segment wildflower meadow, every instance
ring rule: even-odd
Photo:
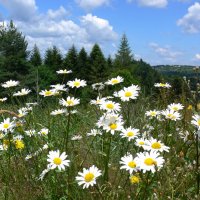
[[[114,199],[151,200],[165,200],[169,199],[188,200],[199,199],[200,182],[199,159],[200,116],[199,112],[198,91],[189,98],[185,94],[184,90],[179,98],[173,96],[171,84],[166,82],[155,83],[154,90],[151,95],[145,96],[141,89],[141,85],[132,84],[124,86],[124,77],[118,76],[111,78],[104,82],[89,84],[84,80],[76,78],[70,82],[68,78],[73,72],[69,69],[61,69],[55,73],[62,81],[36,93],[27,88],[22,88],[18,80],[11,80],[1,83],[1,87],[6,95],[0,97],[0,199],[11,200],[66,200],[70,199],[79,200],[100,199],[110,200]],[[92,93],[91,99],[83,99],[81,91],[85,88]]]

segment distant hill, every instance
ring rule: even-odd
[[[174,76],[179,77],[187,76],[185,77],[189,78],[194,78],[196,75],[195,69],[194,71],[195,66],[183,65],[157,65],[155,66],[151,66],[160,73],[165,76],[176,77]]]

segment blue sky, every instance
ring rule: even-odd
[[[7,22],[12,18],[20,31],[24,33],[29,43],[29,50],[36,43],[43,53],[48,48],[55,45],[59,48],[64,55],[73,44],[79,49],[84,46],[89,53],[94,43],[98,43],[106,56],[111,55],[114,57],[119,45],[120,39],[124,32],[127,36],[128,40],[133,53],[136,59],[141,58],[152,65],[163,64],[181,64],[200,65],[200,1],[190,0],[0,0],[0,22]]]

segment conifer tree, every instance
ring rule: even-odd
[[[15,73],[20,75],[24,75],[28,73],[29,67],[27,60],[28,54],[27,48],[28,44],[21,32],[18,31],[13,22],[14,21],[9,21],[11,22],[7,25],[4,24],[0,26],[0,53],[1,59],[0,66],[0,70],[9,73]]]
[[[53,46],[53,48],[50,48],[46,50],[44,64],[54,71],[59,70],[61,68],[62,62],[62,56],[59,50],[56,46]]]
[[[34,45],[34,47],[31,54],[30,61],[31,64],[36,67],[41,65],[42,64],[42,60],[40,52],[38,47],[36,46],[38,45]]]
[[[73,74],[70,75],[72,75],[72,79],[73,78],[77,77],[78,73],[79,73],[77,65],[77,61],[78,55],[77,51],[74,45],[72,45],[72,46],[68,51],[65,58],[63,64],[65,69],[66,68],[70,70],[72,70]]]
[[[79,74],[78,72],[77,77],[85,80],[88,80],[88,68],[89,62],[87,53],[84,48],[82,48],[79,53],[78,56],[77,67],[79,71]]]
[[[120,44],[118,51],[116,55],[115,61],[115,65],[119,67],[126,67],[130,65],[132,63],[133,59],[133,55],[129,46],[128,40],[125,34],[124,33],[121,39]]]
[[[98,44],[95,44],[92,49],[89,60],[90,60],[90,66],[88,71],[89,83],[101,82],[102,81],[106,80],[107,76],[107,70],[106,61],[104,56]]]

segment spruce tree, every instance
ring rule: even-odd
[[[85,80],[88,80],[88,68],[89,62],[87,53],[84,48],[82,48],[79,53],[78,56],[77,67],[79,71],[79,74],[78,72],[77,77]]]
[[[53,46],[53,48],[50,48],[46,50],[44,64],[54,71],[59,70],[61,68],[62,62],[62,56],[59,50],[56,46]]]
[[[38,47],[36,46],[38,45],[34,45],[34,47],[31,54],[30,61],[31,64],[36,67],[41,65],[42,64],[42,60],[40,52]]]
[[[98,44],[95,44],[92,49],[89,60],[90,62],[90,66],[88,72],[89,83],[94,83],[103,81],[107,79],[108,72],[107,70],[106,61],[104,56],[101,50],[101,49]]]
[[[73,78],[77,77],[78,73],[79,73],[77,65],[77,61],[78,55],[77,51],[74,45],[72,45],[72,46],[68,51],[65,58],[63,64],[65,69],[66,67],[67,69],[72,70],[73,74],[72,73],[72,78]]]
[[[0,26],[0,58],[1,56],[0,69],[1,71],[5,71],[7,73],[12,73],[16,75],[24,75],[28,73],[29,67],[27,60],[28,55],[29,53],[27,49],[28,44],[21,32],[18,31],[13,22],[14,21],[10,21],[10,22],[7,26],[3,24],[3,25]]]
[[[115,65],[119,67],[126,67],[130,65],[132,63],[133,59],[133,55],[129,46],[128,40],[125,34],[123,34],[118,51],[116,55],[115,61]]]

